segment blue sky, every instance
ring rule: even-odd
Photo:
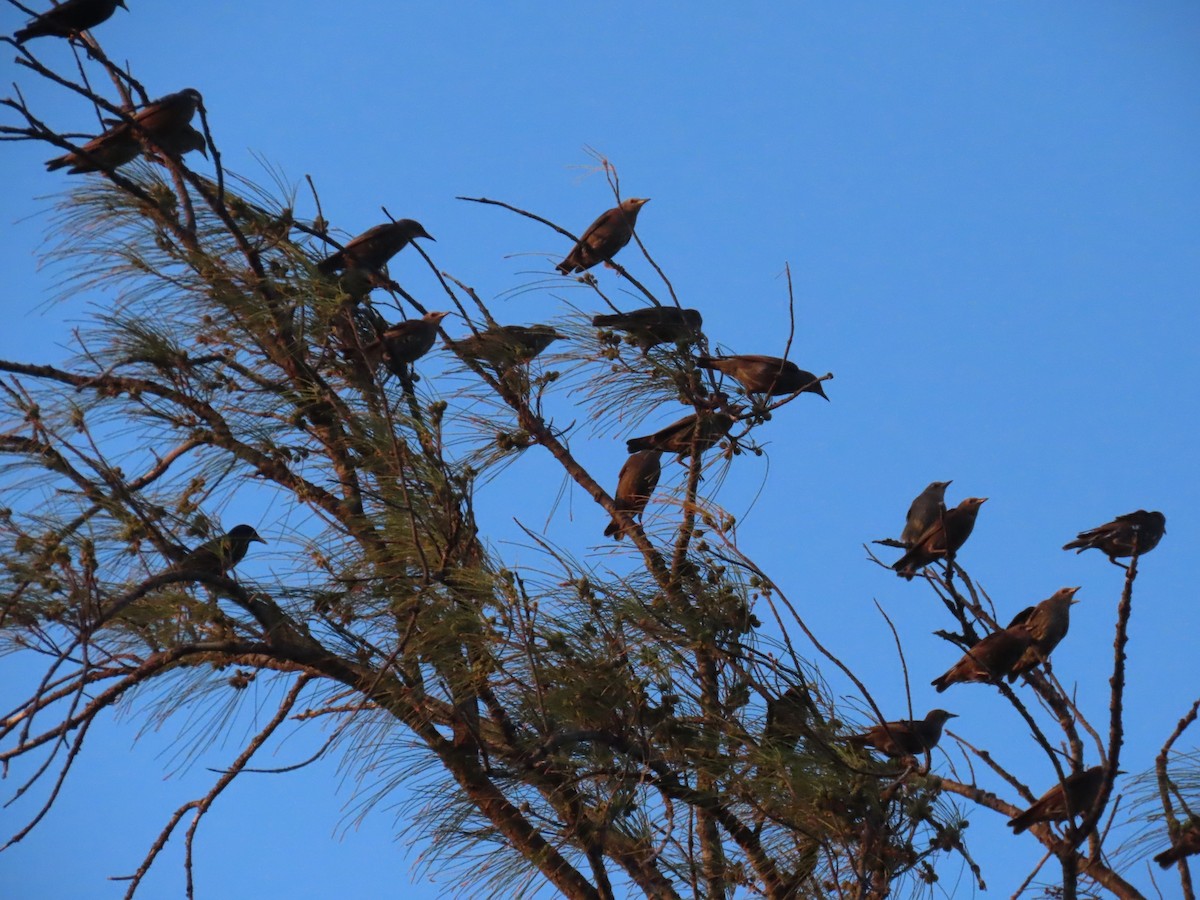
[[[946,3],[706,4],[284,4],[246,1],[191,5],[132,3],[97,31],[111,57],[129,60],[152,94],[201,89],[226,167],[265,181],[264,160],[293,184],[312,174],[332,224],[354,234],[382,220],[379,205],[425,224],[437,264],[475,287],[505,321],[536,322],[589,295],[549,272],[569,246],[532,221],[453,199],[457,194],[505,199],[580,231],[612,201],[584,148],[593,146],[617,163],[626,196],[651,196],[637,229],[686,304],[702,310],[709,339],[735,352],[781,353],[788,325],[784,263],[791,264],[797,299],[794,359],[806,369],[835,372],[829,403],[803,396],[765,428],[770,461],[739,458],[720,498],[741,520],[739,545],[773,575],[820,637],[862,674],[884,708],[904,715],[904,692],[890,634],[872,601],[895,617],[905,641],[917,714],[941,704],[962,716],[950,724],[976,745],[1004,746],[1005,761],[1038,790],[1053,778],[1013,712],[986,687],[955,687],[938,699],[927,683],[957,658],[931,631],[949,624],[932,595],[865,562],[862,543],[899,532],[909,501],[929,480],[954,478],[948,497],[989,496],[962,561],[1008,615],[1066,585],[1083,585],[1069,636],[1053,657],[1059,678],[1077,684],[1081,705],[1103,725],[1120,573],[1095,552],[1078,557],[1057,549],[1077,531],[1139,507],[1164,510],[1169,534],[1141,568],[1131,633],[1125,770],[1142,771],[1197,693],[1194,658],[1197,617],[1191,550],[1200,540],[1196,467],[1200,316],[1200,8],[1191,3]],[[354,826],[352,785],[326,760],[296,775],[243,779],[221,798],[199,835],[198,884],[202,896],[440,896],[446,885],[408,884],[420,852],[392,839],[398,827],[385,805]],[[105,876],[130,872],[172,808],[196,795],[237,748],[220,744],[184,774],[171,765],[172,725],[133,741],[144,721],[134,718],[94,733],[58,807],[29,840],[0,857],[0,881],[17,897],[121,896]],[[0,264],[8,277],[0,357],[60,361],[71,329],[103,294],[47,305],[58,276],[37,264],[52,196],[70,181],[42,171],[45,147],[3,144]],[[535,563],[513,545],[513,516],[541,528],[562,482],[547,456],[533,451],[479,492],[480,514],[503,556]],[[992,893],[1010,894],[1041,855],[1033,838],[1010,839],[998,816],[978,811],[968,835]],[[16,81],[46,121],[70,131],[95,124],[87,108],[5,61],[5,81]],[[599,545],[604,518],[579,491],[569,492],[550,520],[556,538],[582,554]],[[234,508],[274,542],[242,567],[247,578],[288,564],[284,526]],[[435,309],[445,304],[418,257],[401,255],[391,273]],[[622,461],[616,435],[579,446],[580,457],[610,484]],[[33,671],[20,661],[0,660],[0,700],[20,695]],[[180,896],[183,874],[168,853],[145,896]],[[277,752],[276,765],[304,759],[321,737],[300,735]],[[648,284],[654,273],[628,249],[620,260]],[[64,45],[34,44],[45,59],[71,65]],[[11,831],[29,804],[0,811],[0,830]],[[644,430],[678,418],[679,409],[662,409]],[[11,34],[22,18],[6,7],[1,29]],[[510,501],[517,486],[531,495],[519,510]],[[299,214],[314,211],[302,189]]]

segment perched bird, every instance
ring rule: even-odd
[[[912,580],[917,570],[933,562],[954,554],[961,548],[973,530],[980,507],[988,498],[966,498],[956,507],[945,512],[943,516],[935,521],[913,543],[910,550],[891,567],[907,580]]]
[[[870,747],[890,757],[914,756],[931,751],[940,740],[945,722],[957,715],[941,709],[934,709],[929,712],[924,720],[900,720],[874,726],[863,733],[852,735],[846,741],[860,747]]]
[[[1073,599],[1080,587],[1062,588],[1049,598],[1018,613],[1009,624],[1009,628],[1022,625],[1030,632],[1032,643],[1008,673],[1008,682],[1013,682],[1019,676],[1045,661],[1050,654],[1066,635],[1069,627],[1070,606],[1080,601]]]
[[[817,376],[799,368],[793,362],[776,357],[750,354],[717,357],[701,356],[696,359],[696,365],[700,368],[719,371],[730,376],[740,383],[748,394],[758,393],[773,396],[791,394],[798,391],[815,393],[829,401]]]
[[[940,521],[946,510],[944,499],[945,490],[953,482],[949,480],[943,482],[937,481],[931,482],[913,501],[907,513],[906,522],[900,540],[902,545],[910,548],[931,526]]]
[[[113,170],[133,160],[142,149],[141,137],[146,136],[163,149],[177,154],[204,147],[203,136],[189,125],[203,98],[195,89],[188,88],[159,99],[135,113],[130,121],[118,121],[107,131],[88,142],[80,151],[74,151],[46,162],[47,171],[68,167],[71,174]]]
[[[665,343],[680,343],[694,340],[699,335],[702,325],[702,317],[698,310],[664,306],[657,306],[638,309],[625,313],[598,315],[593,318],[592,323],[596,327],[628,332],[643,350]]]
[[[354,268],[376,272],[415,238],[435,239],[427,233],[421,224],[411,219],[401,219],[376,226],[355,237],[341,249],[317,263],[318,272],[329,275],[340,270]]]
[[[797,684],[790,687],[777,698],[768,698],[763,737],[763,742],[772,746],[793,749],[801,737],[811,733],[813,723],[820,721],[821,717],[807,685]]]
[[[174,571],[220,576],[238,564],[245,556],[251,542],[266,543],[250,525],[241,524],[236,526],[223,536],[207,541],[191,551],[170,568]]]
[[[662,450],[648,449],[632,453],[624,463],[619,474],[617,487],[614,498],[616,508],[633,516],[639,516],[647,504],[660,478]],[[623,528],[615,518],[604,531],[605,536],[615,535],[619,541],[623,536]]]
[[[382,361],[392,373],[402,378],[407,376],[407,367],[432,349],[441,321],[450,313],[446,312],[429,312],[421,318],[402,321],[388,327],[378,339],[365,345],[362,350],[372,365]]]
[[[1172,847],[1154,857],[1154,861],[1165,869],[1185,857],[1200,853],[1200,818],[1193,817],[1179,829],[1173,838]]]
[[[124,0],[64,0],[66,1],[37,16],[25,27],[15,33],[14,38],[17,44],[22,44],[26,41],[38,37],[47,36],[70,37],[102,23],[112,16],[118,6],[127,9]]]
[[[1117,516],[1113,521],[1078,534],[1077,539],[1064,545],[1063,550],[1075,549],[1079,553],[1086,549],[1095,548],[1105,553],[1113,564],[1124,567],[1115,561],[1119,557],[1129,557],[1133,555],[1135,543],[1138,554],[1144,554],[1155,548],[1165,533],[1165,517],[1161,512],[1138,510],[1128,514]]]
[[[942,675],[930,682],[939,693],[956,683],[986,682],[998,680],[1008,673],[1031,645],[1032,635],[1024,625],[1015,625],[988,635],[971,647],[955,665]]]
[[[724,412],[704,412],[687,416],[650,435],[628,439],[627,447],[630,453],[651,449],[687,456],[691,455],[694,446],[696,453],[702,453],[715,445],[729,433],[743,408],[735,405]]]
[[[632,238],[638,213],[644,204],[649,202],[649,198],[628,198],[618,206],[606,211],[592,223],[564,260],[555,267],[563,275],[585,271],[600,263],[610,261]]]
[[[553,327],[546,325],[521,326],[517,325],[491,327],[476,334],[450,343],[458,355],[464,358],[488,363],[498,368],[529,362],[547,348],[550,343],[563,337]]]
[[[1014,834],[1019,834],[1035,823],[1065,821],[1073,815],[1079,815],[1088,812],[1094,803],[1103,784],[1105,771],[1103,766],[1095,766],[1086,770],[1067,776],[1064,781],[1053,786],[1026,811],[1010,820],[1007,824],[1013,828]]]

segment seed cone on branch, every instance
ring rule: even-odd
[[[1105,771],[1103,766],[1095,766],[1084,771],[1070,775],[1062,782],[1053,786],[1026,811],[1010,820],[1007,824],[1013,828],[1014,834],[1019,834],[1036,823],[1065,821],[1073,815],[1080,815],[1088,812],[1094,803],[1103,784]]]
[[[799,368],[792,362],[778,357],[752,354],[726,356],[701,356],[696,359],[696,365],[700,368],[722,372],[738,381],[748,394],[765,394],[769,396],[787,395],[798,391],[814,393],[829,401],[817,376]]]
[[[594,327],[607,328],[628,333],[643,350],[665,343],[680,343],[693,341],[701,334],[702,316],[698,310],[664,306],[641,308],[625,313],[597,315],[591,320]]]
[[[18,45],[30,39],[45,36],[72,37],[82,31],[90,29],[102,23],[112,16],[118,6],[127,9],[124,0],[67,0],[35,17],[29,24],[15,33],[14,39]]]
[[[957,553],[973,530],[980,507],[988,498],[967,498],[928,527],[922,535],[914,541],[908,552],[891,567],[902,577],[911,581],[918,570],[931,563]]]
[[[649,198],[628,198],[618,206],[606,211],[591,224],[564,260],[555,267],[564,275],[585,271],[601,262],[609,262],[632,238],[638,214],[645,203],[649,202]]]
[[[614,500],[618,510],[626,511],[632,516],[640,515],[647,504],[660,478],[662,450],[648,449],[631,454],[621,468]],[[618,540],[622,539],[624,530],[615,518],[604,531],[605,536],[615,536]]]
[[[945,673],[931,682],[940,694],[953,684],[962,683],[996,681],[1008,673],[1031,645],[1032,637],[1025,625],[1016,625],[990,634],[971,647],[956,664]]]
[[[1128,514],[1117,516],[1114,520],[1092,529],[1079,533],[1076,539],[1064,545],[1063,550],[1075,549],[1079,553],[1092,548],[1098,549],[1107,555],[1110,561],[1120,566],[1116,558],[1133,556],[1135,544],[1139,555],[1147,553],[1155,548],[1165,533],[1165,516],[1157,511],[1138,510]]]
[[[916,756],[931,751],[940,740],[945,722],[956,715],[941,709],[934,709],[922,720],[900,720],[874,726],[863,733],[852,735],[846,740],[853,745],[861,747],[870,747],[890,757]]]
[[[1062,588],[1049,598],[1018,613],[1009,624],[1009,628],[1023,625],[1030,633],[1033,642],[1014,665],[1008,675],[1009,682],[1045,661],[1065,636],[1069,628],[1070,607],[1077,602],[1074,597],[1081,587]]]

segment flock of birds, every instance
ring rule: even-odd
[[[159,99],[125,118],[106,122],[112,127],[77,149],[46,162],[48,170],[67,169],[69,173],[109,172],[134,160],[146,147],[176,157],[195,150],[206,154],[206,138],[190,124],[203,99],[197,90],[188,88]],[[932,684],[940,693],[953,684],[1013,680],[1044,662],[1068,633],[1070,608],[1079,587],[1068,587],[1017,614],[1006,627],[984,637]],[[704,452],[728,434],[744,408],[734,404],[691,414],[653,433],[629,439],[614,498],[617,509],[634,517],[642,513],[659,481],[663,452],[687,456]],[[951,561],[970,535],[985,498],[969,497],[950,510],[944,504],[947,482],[932,482],[911,504],[900,540],[879,541],[906,550],[891,568],[910,581],[922,568],[938,560]],[[762,355],[700,356],[693,361],[698,368],[719,372],[739,382],[746,394],[770,397],[811,392],[828,399],[818,378],[785,359]],[[403,218],[370,228],[315,265],[320,274],[364,273],[369,283],[388,261],[416,238],[434,240],[417,221]],[[527,363],[562,336],[550,326],[495,325],[449,344],[459,357],[504,368]],[[663,343],[694,343],[703,323],[698,310],[656,306],[628,312],[594,316],[594,327],[624,332],[643,352]],[[629,198],[597,217],[556,270],[570,276],[611,260],[630,240],[646,198]],[[433,348],[446,312],[434,312],[384,328],[361,349],[368,362],[406,379],[412,365]],[[1166,532],[1163,513],[1138,510],[1081,533],[1063,549],[1100,549],[1112,561],[1151,551]],[[850,743],[896,758],[929,754],[937,745],[950,712],[935,708],[923,719],[882,723],[849,738]],[[1069,775],[1009,823],[1016,834],[1036,823],[1066,820],[1089,809],[1104,781],[1103,765]],[[108,19],[124,0],[68,0],[38,16],[13,36],[17,44],[42,36],[74,37]],[[252,542],[266,542],[245,523],[183,555],[169,571],[222,576],[243,560]],[[1166,868],[1181,856],[1200,851],[1181,843],[1155,858]],[[604,534],[620,538],[625,527],[615,518]]]

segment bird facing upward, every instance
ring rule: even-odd
[[[1099,549],[1108,556],[1110,562],[1123,568],[1122,564],[1116,562],[1117,557],[1128,557],[1133,556],[1135,541],[1139,555],[1147,553],[1155,548],[1165,533],[1165,516],[1157,511],[1138,510],[1128,514],[1117,516],[1114,520],[1092,529],[1079,533],[1076,539],[1064,545],[1063,550],[1075,549],[1079,553],[1092,548]]]
[[[221,576],[238,564],[245,556],[251,542],[266,543],[251,525],[241,524],[236,526],[226,534],[208,541],[191,551],[170,568],[174,571],[193,573],[199,575]]]
[[[632,238],[638,214],[643,206],[648,202],[649,198],[630,198],[621,202],[619,206],[607,210],[592,223],[564,260],[555,267],[563,275],[585,271],[601,262],[609,262]]]
[[[316,268],[322,274],[331,274],[340,270],[352,268],[376,272],[417,237],[435,241],[418,222],[412,219],[402,219],[378,225],[356,236],[341,249],[318,262]]]
[[[701,356],[694,361],[699,368],[723,372],[738,381],[748,394],[785,395],[800,392],[812,392],[829,401],[817,376],[796,366],[793,362],[772,356],[747,354],[715,357]]]
[[[118,6],[127,9],[124,0],[64,0],[66,1],[37,16],[15,34],[14,38],[17,44],[22,44],[26,41],[38,37],[47,36],[70,37],[101,24],[112,16]]]
[[[973,531],[979,509],[988,498],[966,498],[958,505],[933,522],[920,537],[915,540],[908,552],[891,567],[901,576],[911,581],[917,570],[958,551]]]
[[[939,708],[929,711],[924,720],[901,720],[875,726],[862,733],[849,736],[848,742],[859,747],[870,747],[892,758],[918,755],[931,751],[940,740],[945,722],[956,715]]]
[[[1008,675],[1009,682],[1045,661],[1065,636],[1069,628],[1070,607],[1078,602],[1074,597],[1081,587],[1060,589],[1051,597],[1021,611],[1013,618],[1008,627],[1023,625],[1030,633],[1032,642],[1021,657],[1013,666]]]

